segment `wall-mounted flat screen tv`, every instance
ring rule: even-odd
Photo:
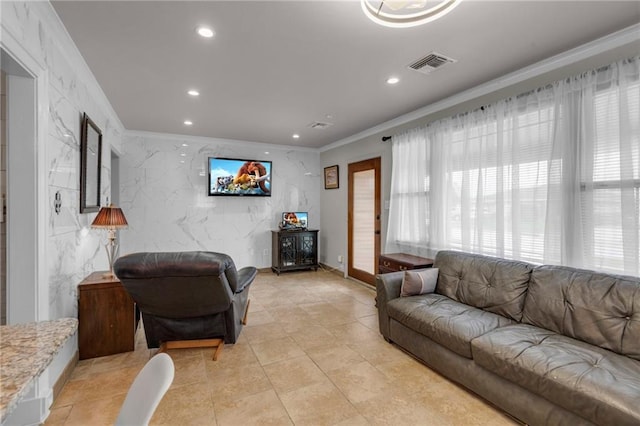
[[[213,196],[271,196],[271,179],[272,165],[271,161],[266,161],[246,159],[238,159],[214,157],[208,157],[208,195]]]

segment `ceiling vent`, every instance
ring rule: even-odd
[[[307,125],[308,128],[322,130],[327,128],[333,125],[332,123],[320,122],[313,122]]]
[[[440,68],[449,63],[453,63],[457,62],[456,60],[445,56],[435,52],[431,52],[431,53],[409,65],[408,68],[409,68],[424,74],[428,74]]]

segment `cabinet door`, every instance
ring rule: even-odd
[[[292,266],[296,265],[297,251],[296,235],[280,235],[279,244],[280,257],[281,267]]]
[[[119,283],[114,283],[108,287],[97,285],[79,286],[78,316],[79,322],[79,358],[84,359],[98,357],[134,350],[135,338],[135,307],[133,301],[129,295]]]
[[[314,233],[305,233],[299,235],[299,264],[304,265],[316,265],[316,239]]]

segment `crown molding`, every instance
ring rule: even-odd
[[[154,139],[161,139],[169,141],[181,142],[190,141],[195,143],[212,144],[219,144],[236,145],[241,144],[245,147],[253,147],[259,150],[299,151],[306,152],[320,152],[320,148],[296,147],[287,145],[271,144],[249,141],[211,137],[152,132],[147,131],[125,130],[123,133],[123,138],[133,138],[138,137]]]

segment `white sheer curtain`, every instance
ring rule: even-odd
[[[438,249],[450,248],[542,263],[562,264],[640,275],[640,56],[558,82],[527,94],[497,102],[479,110],[445,119],[394,136],[391,199],[386,251],[402,251],[430,255]]]

